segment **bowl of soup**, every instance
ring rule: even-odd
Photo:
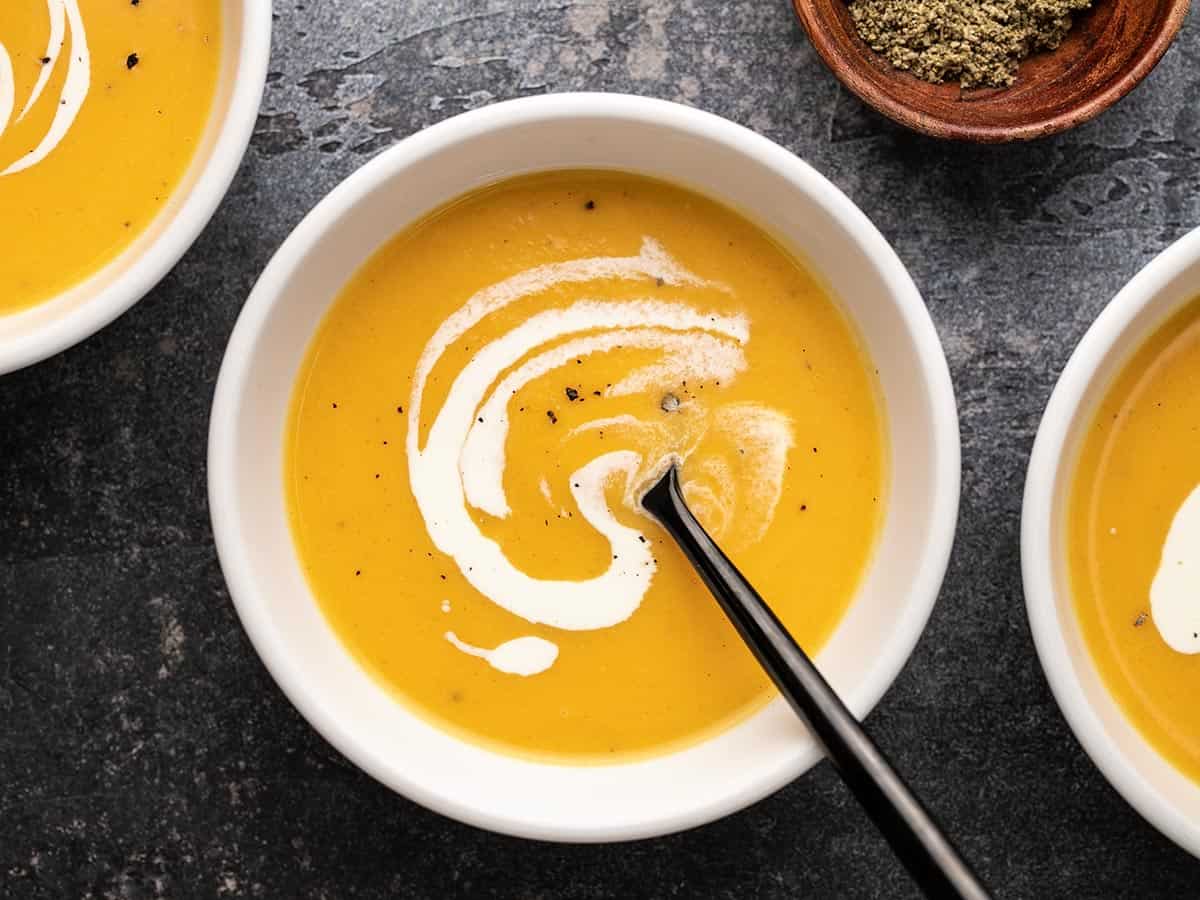
[[[209,450],[210,502],[218,551],[236,608],[256,649],[289,699],[334,746],[376,779],[424,805],[478,826],[543,840],[594,841],[647,837],[704,823],[759,799],[810,768],[820,755],[662,529],[639,509],[638,494],[668,461],[679,461],[688,503],[818,662],[855,714],[867,715],[911,654],[938,593],[953,536],[959,488],[959,444],[953,394],[940,344],[917,289],[884,239],[844,195],[794,155],[750,131],[701,111],[641,97],[577,94],[525,99],[470,112],[412,136],[351,175],[302,222],[261,277],[229,342],[214,401]]]
[[[0,374],[37,362],[93,334],[140,299],[172,268],[208,222],[228,188],[249,141],[265,81],[270,45],[271,5],[253,0],[173,0],[169,3],[135,3],[100,0],[9,0],[0,21],[0,284]]]
[[[1200,855],[1200,614],[1200,230],[1178,241],[1136,276],[1105,309],[1073,353],[1047,406],[1030,461],[1023,512],[1022,551],[1026,602],[1039,657],[1057,701],[1083,747],[1112,784],[1154,826],[1193,854]]]

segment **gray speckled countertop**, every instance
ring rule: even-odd
[[[1200,893],[1200,864],[1147,826],[1104,781],[1068,730],[1039,671],[1024,613],[1017,551],[1023,472],[1042,407],[1069,352],[1106,301],[1141,265],[1200,221],[1200,12],[1150,79],[1110,113],[1070,134],[1025,146],[981,148],[936,143],[905,132],[864,109],[822,66],[782,0],[306,0],[278,0],[272,71],[253,144],[228,200],[185,261],[143,303],[91,341],[34,368],[0,379],[0,895],[5,897],[552,898],[903,898],[916,894],[827,764],[750,810],[686,834],[624,846],[547,846],[500,837],[451,822],[397,797],[353,768],[309,728],[271,682],[237,623],[214,556],[205,498],[204,452],[210,396],[225,342],[256,275],[299,218],[325,193],[377,151],[432,122],[498,99],[573,89],[635,92],[687,102],[748,125],[795,151],[843,188],[891,239],[924,293],[950,358],[963,420],[964,486],[960,531],[942,598],[913,658],[869,724],[1001,897],[1180,898]]]

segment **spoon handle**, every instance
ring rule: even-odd
[[[700,525],[685,504],[675,468],[646,494],[642,504],[660,521],[689,558],[735,627],[797,714],[815,736],[846,783],[927,897],[987,900],[990,896],[922,805],[771,610]]]

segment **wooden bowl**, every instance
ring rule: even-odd
[[[930,84],[894,67],[861,40],[849,13],[848,0],[793,0],[794,8],[813,45],[841,82],[871,107],[899,123],[933,137],[991,143],[1032,139],[1067,130],[1098,115],[1124,96],[1153,69],[1175,37],[1187,13],[1190,0],[1096,0],[1094,8],[1076,16],[1073,29],[1058,49],[1033,55],[1022,63],[1012,87],[963,90],[957,83]]]

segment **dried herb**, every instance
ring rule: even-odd
[[[861,39],[896,66],[930,82],[959,81],[964,88],[1009,86],[1013,83],[1019,62],[1035,51],[1056,49],[1072,27],[1072,14],[1089,8],[1094,0],[850,0],[849,9]]]

